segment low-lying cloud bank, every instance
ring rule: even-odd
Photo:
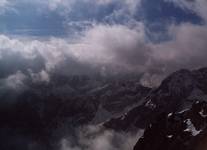
[[[6,142],[1,145],[2,146],[0,147],[4,149],[13,148],[16,150],[20,149],[35,150],[49,150],[47,149],[56,150],[132,150],[139,138],[144,134],[144,130],[139,130],[138,132],[130,133],[121,132],[116,132],[111,130],[103,129],[102,127],[94,126],[85,126],[83,127],[74,129],[74,131],[76,131],[73,135],[67,134],[64,138],[58,139],[54,139],[48,142],[44,141],[39,141],[27,136],[18,134],[17,135],[9,134],[8,133],[8,129],[1,129],[1,142]],[[5,143],[8,146],[3,147]],[[64,132],[66,131],[61,131]]]
[[[101,127],[93,126],[86,126],[88,127],[84,127],[81,129],[77,130],[77,137],[74,141],[74,137],[72,138],[68,137],[61,140],[61,146],[60,150],[128,150],[133,149],[133,148],[137,141],[143,134],[143,130],[138,131],[136,134],[126,133],[120,133],[113,131],[101,129]]]

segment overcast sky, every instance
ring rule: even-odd
[[[64,68],[62,72],[66,72],[70,74],[87,72],[88,68],[94,68],[101,72],[107,72],[107,70],[112,70],[117,74],[125,72],[135,72],[139,74],[144,74],[142,80],[146,84],[154,84],[167,75],[172,72],[182,68],[192,69],[202,67],[207,65],[207,28],[206,24],[207,18],[207,0],[121,0],[30,0],[0,0],[0,76],[1,80],[5,80],[12,76],[19,75],[34,75],[34,73],[48,81],[49,75],[51,71],[57,70],[61,72],[60,67]]]

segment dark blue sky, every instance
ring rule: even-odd
[[[0,33],[4,34],[15,35],[47,36],[56,36],[54,37],[69,36],[73,34],[73,33],[84,29],[84,26],[90,25],[90,22],[114,24],[126,24],[132,20],[144,22],[150,31],[157,32],[164,32],[166,25],[173,23],[178,24],[176,23],[190,22],[194,24],[200,24],[202,21],[202,19],[194,13],[182,9],[176,6],[172,3],[161,0],[142,0],[141,4],[132,15],[127,9],[123,8],[125,4],[121,2],[116,0],[112,2],[107,4],[97,5],[92,1],[88,1],[84,2],[80,0],[74,3],[69,7],[67,4],[61,7],[57,7],[56,9],[51,9],[46,6],[46,4],[39,2],[34,3],[29,1],[20,0],[19,2],[15,1],[4,12],[0,14]]]

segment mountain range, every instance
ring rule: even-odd
[[[97,78],[91,78],[87,76],[63,76],[53,75],[49,83],[35,83],[29,82],[23,91],[16,93],[12,93],[8,96],[12,99],[8,102],[6,96],[1,96],[0,115],[0,139],[2,144],[0,148],[5,150],[10,149],[28,149],[27,143],[34,141],[44,145],[42,149],[57,149],[57,141],[68,134],[74,134],[74,128],[87,125],[101,126],[108,130],[113,130],[117,132],[136,132],[143,129],[145,132],[135,145],[134,150],[159,150],[163,149],[170,150],[180,149],[185,150],[204,150],[206,145],[205,142],[207,131],[207,104],[206,100],[207,96],[207,68],[203,68],[196,70],[189,70],[183,69],[173,73],[163,80],[159,87],[155,88],[150,88],[140,85],[138,77],[130,78],[126,77],[117,79],[113,78],[109,79]]]

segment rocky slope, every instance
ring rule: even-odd
[[[145,99],[142,104],[136,107],[127,113],[120,117],[112,119],[104,124],[105,127],[110,128],[117,130],[132,130],[140,128],[144,128],[153,120],[161,113],[166,112],[164,113],[177,112],[189,108],[194,102],[198,100],[202,101],[207,100],[207,80],[206,82],[207,76],[207,68],[197,70],[193,71],[185,70],[180,70],[174,73],[169,76],[162,82],[160,86],[151,92],[149,94]]]
[[[205,147],[205,142],[198,143],[206,140],[206,110],[207,104],[201,101],[207,100],[207,68],[192,71],[186,70],[181,70],[172,74],[165,79],[157,89],[152,89],[141,86],[138,78],[122,78],[116,79],[90,78],[87,76],[60,76],[56,75],[52,76],[49,83],[35,82],[27,81],[26,87],[22,90],[15,93],[8,91],[4,94],[0,93],[1,102],[0,103],[0,140],[4,141],[1,149],[6,149],[10,146],[12,150],[16,147],[25,146],[20,149],[28,149],[28,144],[34,146],[35,142],[47,145],[44,149],[55,149],[56,141],[68,134],[74,134],[74,127],[90,124],[96,124],[104,122],[103,126],[108,129],[113,129],[117,131],[130,131],[135,132],[140,129],[146,129],[144,136],[136,144],[135,149],[147,150],[151,147],[146,145],[153,145],[154,149],[161,150],[160,144],[166,149],[182,149],[191,148],[191,145],[199,145],[198,148]],[[18,139],[25,139],[29,141],[27,144]],[[181,113],[177,112],[184,111]]]
[[[177,113],[163,113],[157,116],[155,120],[149,124],[149,125],[146,129],[144,134],[142,138],[140,138],[136,145],[135,144],[134,150],[187,150],[194,150],[201,149],[202,143],[203,145],[202,140],[206,138],[207,120],[207,104],[206,102],[202,102],[196,101],[192,106],[192,108],[183,112]]]
[[[200,150],[204,150],[207,148],[206,144],[207,138],[207,89],[207,81],[206,83],[207,75],[207,68],[202,68],[202,69],[190,71],[188,70],[180,70],[172,74],[165,79],[158,88],[149,93],[149,94],[145,99],[142,105],[140,105],[131,110],[127,113],[117,118],[113,118],[109,121],[104,123],[104,127],[120,131],[131,131],[133,132],[141,128],[145,130],[143,137],[139,139],[137,143],[134,148],[134,150]]]

